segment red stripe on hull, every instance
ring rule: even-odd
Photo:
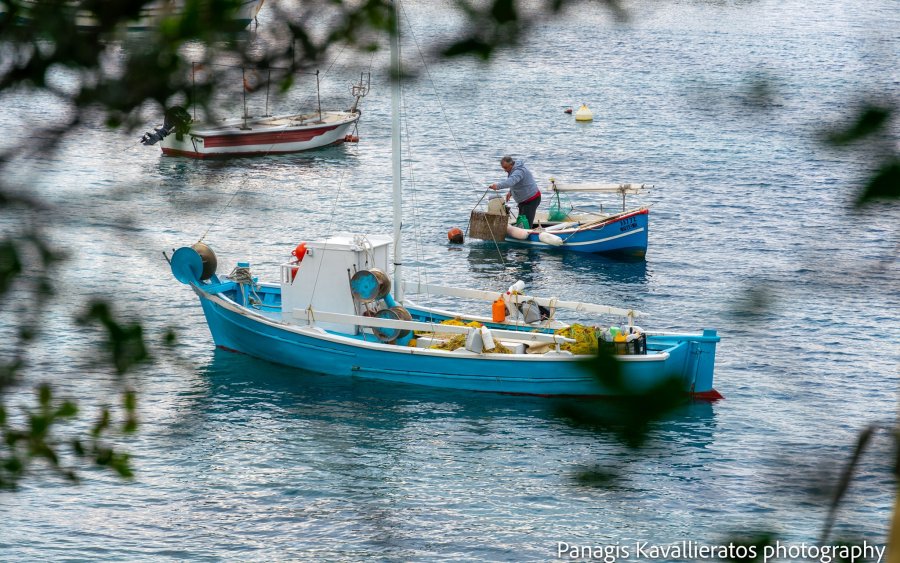
[[[717,390],[711,389],[710,391],[700,392],[691,393],[691,397],[696,400],[712,402],[724,399],[724,396],[720,394]]]
[[[252,133],[236,133],[216,136],[194,135],[204,139],[204,145],[207,149],[211,148],[234,147],[269,144],[276,145],[284,143],[303,142],[309,141],[316,137],[333,130],[341,125],[295,131],[288,130],[283,131]]]
[[[279,150],[275,148],[267,150],[252,151],[232,152],[220,152],[202,153],[191,151],[184,151],[176,149],[166,148],[162,148],[163,154],[167,156],[181,156],[199,159],[219,159],[236,157],[259,156],[278,154],[288,154],[306,151],[344,143],[344,139],[340,139],[328,145],[323,145],[302,149]]]

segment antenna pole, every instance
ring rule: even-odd
[[[244,123],[242,129],[248,129],[247,122],[248,115],[247,111],[246,94],[247,89],[246,86],[247,85],[246,78],[245,69],[246,68],[242,67],[242,85],[243,107],[244,110],[243,115]]]
[[[319,116],[319,120],[321,123],[322,119],[321,101],[320,94],[320,79],[319,72],[318,68],[316,71],[317,93],[318,110]]]
[[[193,101],[192,99],[193,113],[193,120],[196,121],[196,82],[195,78],[196,70],[196,63],[192,61],[192,95]]]
[[[270,88],[271,74],[271,70],[268,70],[267,79],[266,92],[265,115],[267,118],[269,115],[268,110],[269,96]]]
[[[401,178],[400,102],[400,76],[399,11],[398,6],[399,0],[392,0],[394,22],[390,34],[391,74],[392,177],[393,191],[393,222],[394,278],[393,283],[394,297],[397,302],[402,304],[403,297],[402,276],[402,261],[401,238],[402,216],[401,197],[402,199]]]

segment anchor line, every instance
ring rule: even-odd
[[[474,189],[475,185],[462,153],[460,146],[449,120],[440,93],[437,88],[429,67],[426,62],[412,24],[411,20],[406,12],[404,4],[398,5],[412,37],[421,61],[430,82],[445,122],[457,153],[470,184]],[[501,252],[497,241],[491,233],[493,243],[501,262],[502,270],[506,270],[506,263]],[[484,198],[488,191],[484,192],[473,210],[477,207]],[[466,228],[466,235],[468,236],[470,220]],[[497,278],[501,278],[499,272]]]

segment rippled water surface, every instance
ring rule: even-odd
[[[534,293],[629,306],[651,313],[645,327],[686,330],[714,327],[721,332],[715,379],[725,401],[689,405],[653,427],[645,449],[629,449],[613,436],[567,424],[548,400],[443,391],[313,375],[214,349],[193,292],[173,280],[160,251],[207,237],[226,273],[236,261],[249,259],[257,275],[272,280],[296,243],[339,231],[390,232],[389,93],[384,75],[385,54],[375,55],[372,93],[362,102],[361,143],[297,155],[212,162],[162,157],[156,148],[135,146],[136,135],[105,130],[99,118],[66,140],[57,155],[21,162],[13,176],[55,204],[52,235],[72,256],[60,270],[61,298],[48,314],[45,335],[30,356],[34,368],[85,407],[115,401],[106,372],[96,369],[96,335],[74,324],[79,298],[112,294],[121,314],[140,319],[152,341],[174,326],[181,340],[177,358],[165,358],[137,375],[142,428],[128,444],[138,474],[132,483],[91,471],[77,488],[48,478],[29,479],[20,492],[0,495],[0,560],[11,560],[553,560],[559,541],[584,544],[696,541],[714,545],[739,532],[769,530],[794,543],[818,538],[828,501],[815,493],[846,463],[859,429],[894,418],[900,336],[896,210],[877,208],[851,215],[849,205],[873,164],[872,151],[826,149],[819,141],[822,130],[843,120],[863,96],[897,98],[900,15],[892,2],[850,3],[833,0],[814,7],[800,1],[637,3],[631,25],[612,25],[604,8],[590,4],[535,26],[517,51],[499,53],[490,65],[459,59],[424,69],[407,28],[403,58],[422,80],[404,85],[408,131],[404,238],[410,277],[496,290],[522,278]],[[647,182],[657,186],[643,201],[652,206],[649,253],[643,263],[492,247],[476,241],[448,249],[445,232],[464,223],[486,185],[500,178],[498,157],[507,153],[524,158],[539,179]],[[890,445],[880,436],[861,465],[837,519],[837,536],[883,543],[891,513]],[[53,101],[39,96],[4,95],[4,147],[29,141],[27,124],[44,124],[59,114]],[[409,2],[406,11],[422,50],[443,40],[452,21],[450,5]],[[370,59],[344,53],[324,79],[324,98],[341,108],[347,104],[347,86]],[[615,471],[622,476],[607,486],[584,485],[576,477],[587,469]],[[577,125],[563,109],[589,104],[596,121]],[[758,316],[746,314],[750,289],[773,305]],[[290,99],[303,100],[311,91],[305,84]],[[771,94],[760,104],[760,84]]]

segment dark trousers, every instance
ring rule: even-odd
[[[541,196],[539,193],[536,197],[529,201],[518,204],[518,210],[519,216],[524,216],[528,219],[529,228],[533,227],[536,213],[541,201]]]

